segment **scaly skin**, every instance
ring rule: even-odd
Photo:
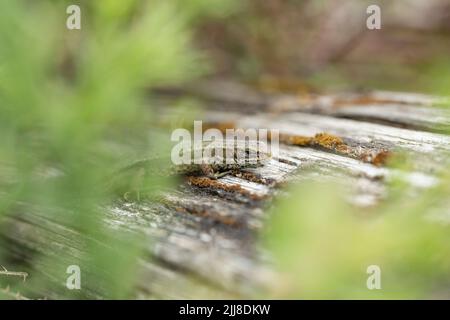
[[[213,179],[217,179],[226,175],[233,171],[245,168],[262,166],[261,165],[270,158],[270,153],[258,152],[258,143],[254,142],[244,145],[236,144],[229,142],[222,142],[211,145],[210,143],[204,143],[199,147],[195,147],[190,149],[192,160],[196,152],[200,152],[204,156],[196,163],[173,164],[170,157],[158,157],[147,159],[139,160],[119,170],[117,175],[127,175],[126,179],[130,181],[131,189],[137,190],[137,195],[139,199],[139,186],[145,178],[146,175],[155,176],[194,175],[203,175]]]
[[[258,152],[257,147],[255,143],[244,146],[227,143],[217,143],[213,145],[204,144],[200,147],[203,157],[195,164],[193,160],[191,163],[173,164],[170,158],[163,162],[163,157],[158,157],[150,159],[145,159],[137,161],[121,169],[120,172],[124,172],[132,170],[144,169],[147,173],[166,176],[175,175],[189,175],[202,174],[212,178],[218,178],[217,174],[250,167],[256,167],[262,165],[266,160],[270,158],[270,154],[262,152]],[[198,148],[193,148],[190,150],[192,159]],[[213,149],[218,150],[219,147],[222,152],[209,152],[207,151]],[[166,167],[161,169],[161,164]],[[205,156],[206,153],[210,156]]]

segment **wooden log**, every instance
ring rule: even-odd
[[[450,136],[427,131],[426,121],[430,125],[449,123],[450,117],[444,114],[432,119],[434,99],[421,96],[389,95],[374,95],[378,101],[374,107],[360,104],[353,111],[347,102],[335,109],[322,104],[322,110],[317,111],[296,102],[295,108],[282,109],[274,103],[281,97],[256,94],[230,87],[222,91],[204,90],[196,93],[212,103],[203,120],[212,123],[229,122],[240,128],[273,128],[290,137],[307,137],[305,145],[295,145],[295,139],[285,139],[280,147],[280,152],[262,167],[243,169],[215,181],[204,177],[185,177],[175,188],[161,192],[158,201],[127,202],[122,199],[104,208],[104,220],[107,227],[146,236],[145,250],[149,255],[140,259],[139,282],[132,296],[139,298],[247,298],[268,287],[277,279],[270,258],[260,245],[258,237],[267,220],[267,209],[278,195],[284,192],[282,186],[293,182],[300,183],[309,179],[343,181],[347,188],[349,202],[360,207],[374,206],[387,195],[386,183],[393,178],[400,178],[410,184],[412,190],[422,190],[437,184],[439,177],[435,172],[449,165]],[[22,214],[1,218],[10,228],[0,236],[5,244],[10,258],[27,263],[29,276],[38,275],[60,290],[30,293],[32,297],[63,298],[66,294],[61,278],[50,272],[52,257],[65,257],[61,263],[67,265],[83,260],[88,239],[74,230],[49,219],[41,213],[45,208],[29,208],[24,209]],[[377,154],[385,150],[392,152],[405,152],[414,157],[416,165],[410,172],[393,169],[362,157],[366,153]],[[316,135],[321,133],[333,134],[340,139],[337,145],[321,144]],[[87,287],[83,293],[90,298],[103,298],[101,284]],[[375,115],[389,121],[382,124],[372,121]],[[395,123],[403,122],[407,128],[399,128]],[[409,115],[401,114],[404,107],[408,108]],[[361,99],[356,94],[346,100]],[[236,112],[223,112],[228,106]],[[38,254],[48,259],[33,259]]]

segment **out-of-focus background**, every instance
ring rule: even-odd
[[[256,80],[263,86],[274,87],[287,90],[301,90],[302,82],[335,88],[359,87],[398,90],[423,91],[432,92],[445,90],[445,85],[440,79],[448,68],[448,56],[450,49],[449,33],[450,33],[449,2],[445,0],[354,1],[350,0],[340,1],[325,0],[311,1],[268,0],[270,1],[246,1],[241,4],[241,9],[223,20],[210,19],[203,23],[198,31],[197,41],[206,50],[214,63],[216,73],[223,76],[240,76],[246,79]],[[372,4],[380,5],[382,24],[381,30],[367,30],[366,25],[366,8]]]
[[[183,86],[205,78],[230,78],[247,84],[260,91],[298,93],[384,89],[448,95],[450,90],[450,2],[446,0],[416,0],[376,1],[381,8],[382,30],[366,30],[367,6],[375,1],[348,0],[251,0],[243,1],[193,0],[106,0],[98,1],[2,0],[0,6],[0,263],[0,272],[29,272],[29,278],[23,283],[12,276],[0,275],[0,297],[5,298],[96,298],[129,298],[139,283],[138,262],[149,254],[144,248],[149,240],[124,228],[105,225],[104,208],[136,185],[130,178],[108,184],[117,169],[129,160],[169,151],[165,140],[180,123],[191,123],[202,111],[197,101],[180,101],[174,118],[161,123],[151,92],[154,88]],[[423,226],[422,217],[435,203],[439,209],[448,202],[448,173],[442,172],[443,184],[413,199],[402,192],[402,186],[393,182],[393,196],[370,213],[377,221],[363,219],[336,194],[336,187],[300,187],[290,190],[293,196],[274,205],[272,227],[260,240],[288,276],[279,282],[279,287],[247,297],[316,298],[401,298],[448,297],[449,231],[440,225]],[[387,283],[394,283],[394,290],[372,294],[357,289],[361,278],[358,271],[373,260],[385,262]],[[81,266],[86,291],[66,291],[67,266],[73,256],[71,238],[64,235],[69,229],[82,240],[83,253],[75,263]],[[49,241],[70,249],[58,254],[31,240],[42,235],[32,228],[23,227],[18,221],[28,221],[46,229],[62,226]],[[67,30],[66,7],[77,3],[82,9],[82,30]],[[156,192],[172,184],[172,180],[149,175],[139,186]]]

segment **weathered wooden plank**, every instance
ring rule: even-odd
[[[276,104],[283,97],[264,95],[234,85],[199,90],[196,94],[211,100],[211,107],[204,116],[205,122],[219,124],[227,121],[237,128],[256,128],[279,129],[285,136],[279,153],[262,167],[242,169],[217,180],[211,180],[205,177],[184,177],[176,187],[161,192],[157,200],[149,199],[138,203],[119,200],[105,208],[104,222],[108,227],[146,235],[145,249],[149,256],[140,261],[140,281],[135,293],[137,298],[224,298],[251,297],[256,290],[270,285],[276,279],[269,260],[260,246],[257,238],[267,219],[266,208],[271,205],[271,200],[284,192],[281,187],[289,183],[316,180],[330,180],[345,184],[349,203],[362,207],[376,205],[388,192],[386,185],[394,177],[409,182],[412,190],[420,190],[434,185],[438,178],[435,171],[449,165],[450,136],[425,131],[426,127],[450,122],[448,116],[433,118],[427,108],[438,101],[425,96],[416,96],[401,94],[373,93],[368,105],[360,94],[343,98],[334,97],[331,103],[322,105],[323,110],[313,110],[296,101],[292,109],[280,109]],[[32,258],[36,253],[49,257],[65,256],[69,261],[62,262],[69,264],[83,259],[86,241],[81,234],[46,218],[41,212],[45,208],[26,208],[23,214],[3,218],[12,227],[0,237],[8,242],[10,256],[21,261],[34,261],[26,272],[44,276],[48,281],[61,286],[60,279],[50,272],[51,268],[46,259],[35,262]],[[393,152],[403,151],[416,158],[416,167],[407,172],[386,167],[364,156],[386,151]],[[325,133],[336,135],[335,144],[321,144],[316,134]],[[85,294],[93,298],[101,298],[101,287],[92,286]],[[33,293],[48,298],[60,298],[64,292],[51,291]],[[373,123],[379,112],[383,114],[384,124]],[[304,145],[286,137],[306,137]],[[370,116],[370,121],[358,121],[359,113],[365,117]],[[408,129],[397,126],[403,120]],[[412,113],[405,116],[401,113],[406,110]]]
[[[450,137],[446,135],[422,131],[400,128],[384,125],[318,115],[297,112],[277,115],[261,114],[245,116],[234,113],[215,112],[209,114],[208,120],[215,123],[220,119],[234,124],[238,128],[255,128],[276,129],[282,134],[290,136],[311,137],[324,132],[332,134],[342,139],[351,152],[358,158],[365,156],[367,151],[372,151],[376,154],[385,151],[410,153],[412,162],[418,170],[425,172],[432,172],[439,170],[448,165],[450,146]]]
[[[441,131],[448,132],[450,128],[449,117],[450,119],[450,112],[448,108],[434,106],[449,104],[448,99],[440,98],[431,96],[411,94],[404,93],[400,94],[385,92],[373,92],[373,93],[353,95],[318,96],[312,96],[304,98],[287,95],[273,100],[269,109],[274,112],[302,112],[332,116],[353,119],[368,122],[387,124],[393,126],[430,131]]]
[[[387,123],[392,126],[397,126],[414,129],[427,130],[444,130],[448,132],[450,128],[450,112],[448,108],[434,108],[434,106],[450,106],[450,98],[407,92],[372,91],[359,93],[319,94],[315,93],[296,95],[281,93],[273,94],[262,93],[247,85],[230,81],[213,80],[207,82],[203,82],[186,88],[178,93],[189,93],[209,101],[209,107],[217,109],[236,110],[250,113],[263,111],[279,113],[300,112],[329,115],[337,117],[343,117],[370,122],[376,122]]]

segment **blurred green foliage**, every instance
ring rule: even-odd
[[[150,128],[160,128],[163,122],[176,127],[193,122],[180,119],[192,117],[191,102],[182,103],[189,111],[181,110],[179,119],[161,119],[147,98],[147,89],[157,86],[183,83],[209,71],[212,67],[204,55],[192,46],[195,29],[213,21],[220,30],[220,18],[232,17],[224,22],[222,37],[212,37],[206,29],[205,38],[215,38],[220,57],[229,55],[232,63],[222,62],[225,67],[236,65],[232,71],[245,77],[259,77],[264,71],[291,75],[308,66],[308,59],[300,59],[292,39],[300,39],[302,22],[310,26],[325,2],[314,2],[314,14],[302,14],[307,1],[287,1],[283,7],[277,1],[251,2],[245,14],[231,15],[239,5],[238,1],[202,0],[81,0],[77,1],[25,0],[0,1],[0,262],[14,272],[35,269],[21,263],[21,254],[30,256],[45,274],[31,274],[26,283],[11,288],[29,297],[44,297],[58,291],[58,296],[85,298],[89,297],[126,298],[135,283],[138,259],[143,253],[144,238],[104,227],[102,206],[118,196],[112,189],[104,187],[103,182],[109,178],[119,163],[137,156],[160,151],[164,147],[158,135],[148,133]],[[333,186],[299,186],[275,207],[266,240],[286,277],[274,296],[288,298],[418,298],[442,294],[447,297],[448,271],[450,266],[448,228],[426,220],[427,212],[448,206],[449,174],[443,173],[442,185],[412,200],[402,187],[393,186],[393,196],[363,216],[345,202]],[[410,69],[399,66],[394,73],[388,61],[374,65],[370,71],[362,69],[363,79],[356,79],[333,65],[312,76],[312,82],[319,84],[363,84],[392,89],[414,88],[448,95],[449,69],[445,57],[434,61]],[[28,214],[45,216],[49,220],[76,230],[85,255],[74,260],[70,252],[51,252],[46,248],[35,248],[34,252],[14,253],[7,240],[12,231],[9,216],[26,220]],[[81,265],[83,290],[72,292],[65,288],[67,263]],[[66,7],[71,4],[80,4],[82,12],[82,30],[66,30]],[[366,289],[366,268],[374,263],[382,269],[382,291]],[[150,176],[144,183],[150,186],[161,182]],[[386,74],[392,77],[400,81],[387,81]],[[11,298],[0,291],[0,297]]]
[[[208,70],[207,59],[191,45],[192,27],[204,17],[213,16],[218,18],[227,15],[235,6],[236,2],[211,0],[182,1],[178,0],[126,1],[109,0],[95,1],[38,1],[17,0],[0,2],[0,214],[0,231],[3,236],[10,232],[7,216],[22,216],[28,211],[44,215],[51,220],[75,229],[80,235],[81,245],[87,254],[74,262],[69,252],[49,252],[42,248],[32,253],[34,263],[47,267],[45,278],[34,273],[20,289],[21,294],[42,298],[49,292],[59,292],[61,296],[70,297],[74,294],[65,288],[67,263],[80,265],[83,274],[82,286],[89,289],[75,293],[76,297],[95,297],[122,298],[127,296],[136,276],[136,265],[144,239],[126,234],[119,230],[112,231],[104,226],[101,206],[117,196],[102,184],[120,163],[138,154],[148,154],[148,150],[158,150],[161,146],[148,131],[155,125],[154,113],[146,98],[148,88],[169,84],[178,84],[202,74]],[[68,30],[66,26],[66,7],[74,3],[81,7],[82,30]],[[0,262],[11,270],[29,270],[12,258],[4,236],[0,250]],[[146,183],[150,185],[156,182],[150,177]],[[53,278],[53,284],[43,280]]]
[[[274,207],[265,240],[266,244],[273,254],[277,265],[283,276],[278,287],[271,293],[275,298],[328,299],[408,299],[449,298],[450,234],[448,226],[448,195],[450,191],[449,176],[444,173],[442,183],[418,196],[412,198],[407,187],[394,183],[391,187],[391,196],[376,207],[363,210],[357,208],[344,201],[347,197],[338,185],[320,184],[309,181],[292,189],[290,196],[282,200]],[[381,272],[381,290],[369,290],[365,284],[371,274],[365,272],[370,265],[380,266]]]

